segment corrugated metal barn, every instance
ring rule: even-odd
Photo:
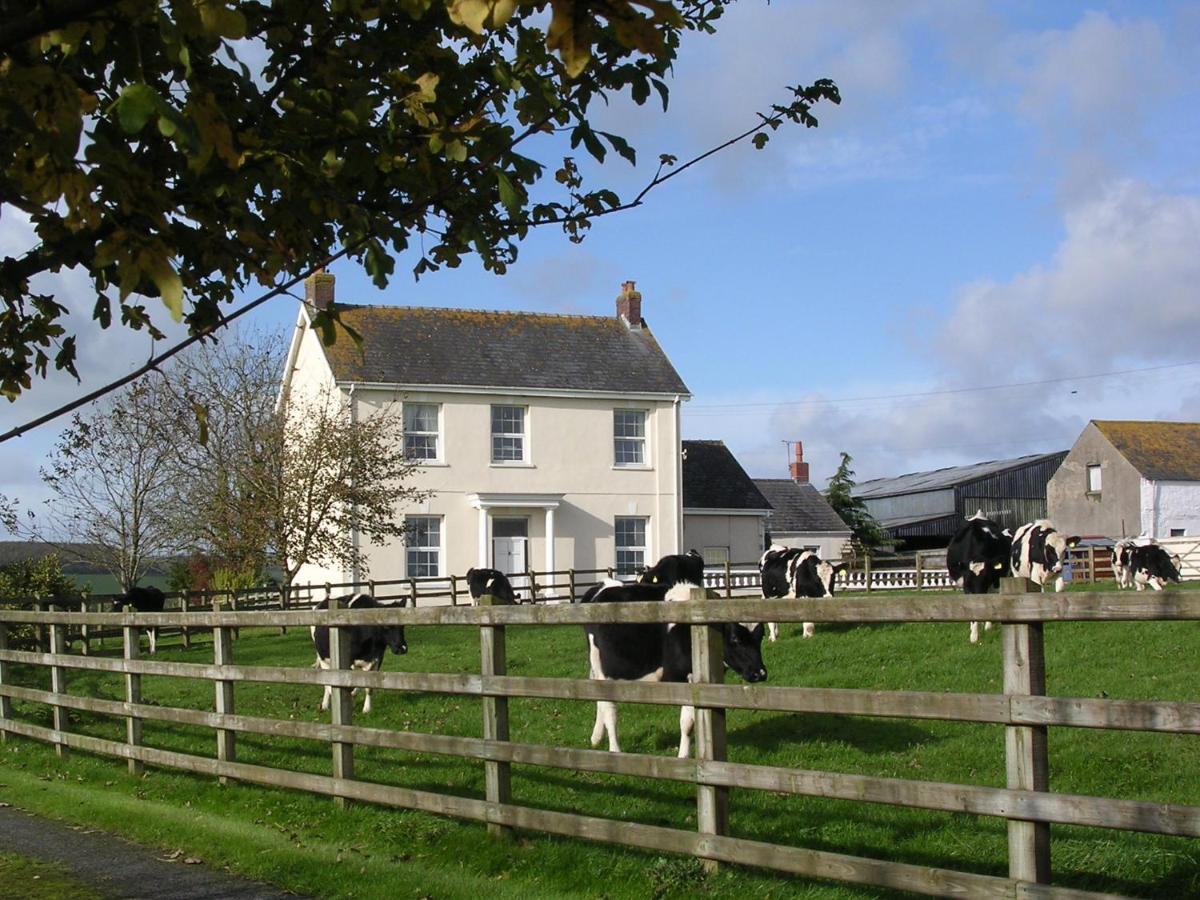
[[[1009,528],[1047,516],[1046,487],[1069,451],[1062,451],[978,463],[862,482],[853,489],[854,496],[862,498],[871,514],[897,542],[900,549],[928,549],[944,547],[965,518],[981,510],[986,516]]]

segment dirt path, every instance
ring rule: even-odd
[[[52,863],[101,894],[124,900],[228,900],[298,900],[298,896],[268,885],[246,880],[202,864],[187,864],[182,854],[171,860],[170,854],[144,847],[107,833],[76,828],[37,817],[20,809],[8,806],[0,808],[0,848]]]

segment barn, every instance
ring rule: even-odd
[[[900,549],[914,550],[944,547],[965,518],[979,511],[1006,527],[1012,528],[1047,515],[1047,484],[1067,455],[1064,450],[939,469],[865,481],[855,486],[852,493],[864,501],[868,511],[897,543]]]

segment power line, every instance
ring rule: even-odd
[[[991,385],[894,394],[839,398],[817,398],[721,404],[705,404],[688,407],[685,412],[695,413],[701,410],[739,410],[759,407],[763,408],[785,406],[826,405],[921,398],[1036,386],[1093,379],[1099,379],[1200,365],[1200,361],[1188,362],[1105,372]]]

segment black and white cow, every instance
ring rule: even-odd
[[[789,548],[773,543],[763,554],[759,562],[762,590],[764,599],[832,598],[837,574],[847,568],[845,562],[836,564],[821,560],[816,552],[799,548]],[[814,622],[803,622],[803,635],[806,639],[814,634]],[[767,623],[771,642],[777,640],[777,623]]]
[[[1013,535],[1011,554],[1013,576],[1028,578],[1043,588],[1053,578],[1055,592],[1060,592],[1064,589],[1063,566],[1066,561],[1067,551],[1078,543],[1079,537],[1067,537],[1058,532],[1049,520],[1044,519],[1021,525]]]
[[[155,587],[144,587],[134,586],[125,594],[117,598],[112,605],[111,612],[131,611],[136,612],[163,612],[165,603],[165,595],[161,590]],[[152,654],[156,652],[157,627],[146,628],[149,639],[149,652]]]
[[[662,623],[584,625],[589,651],[590,677],[599,680],[633,680],[675,682],[691,681],[691,626]],[[760,682],[768,678],[761,656],[762,624],[728,623],[722,626],[724,664],[747,682]],[[624,584],[613,579],[588,589],[583,598],[583,603],[642,602],[671,602],[686,601],[697,584],[691,583]],[[607,732],[609,751],[619,752],[616,703],[598,700],[595,724],[591,737],[591,746],[598,746]],[[680,740],[678,756],[684,758],[690,756],[690,738],[695,716],[694,706],[683,706],[680,715]]]
[[[697,586],[703,586],[704,567],[703,558],[693,549],[684,554],[676,554],[664,556],[654,566],[643,569],[638,578],[638,582],[645,584],[664,584],[671,585],[686,583]]]
[[[1137,545],[1136,539],[1126,538],[1117,542],[1112,549],[1112,569],[1114,578],[1119,588],[1127,589],[1133,586],[1132,570],[1130,566],[1131,558],[1131,552]]]
[[[1179,555],[1171,555],[1162,547],[1156,544],[1136,545],[1129,548],[1127,566],[1129,580],[1135,587],[1137,591],[1143,591],[1148,584],[1153,590],[1161,591],[1168,582],[1179,583],[1181,559]]]
[[[356,625],[349,627],[351,668],[363,671],[375,671],[381,668],[385,652],[389,647],[394,654],[401,655],[407,652],[403,625]],[[311,626],[310,630],[317,658],[315,666],[325,670],[331,669],[329,630],[326,626]],[[407,603],[403,599],[394,604],[384,604],[368,594],[358,593],[340,599],[341,607],[351,609],[369,609],[396,606],[402,607]],[[332,687],[326,684],[320,707],[323,711],[328,709]],[[366,687],[363,714],[369,713],[371,709],[371,689]],[[313,608],[328,609],[328,601],[323,600]]]
[[[951,580],[961,585],[965,594],[984,594],[998,590],[1001,578],[1011,574],[1012,533],[984,516],[981,510],[968,519],[952,538],[946,552],[947,569]],[[973,620],[970,624],[970,640],[973,644],[979,640],[979,622]],[[984,628],[991,628],[991,622],[984,622]]]
[[[491,594],[500,604],[513,605],[519,602],[507,577],[498,570],[490,568],[470,568],[466,574],[469,591],[472,598],[472,605],[477,605],[478,598],[485,594]]]

